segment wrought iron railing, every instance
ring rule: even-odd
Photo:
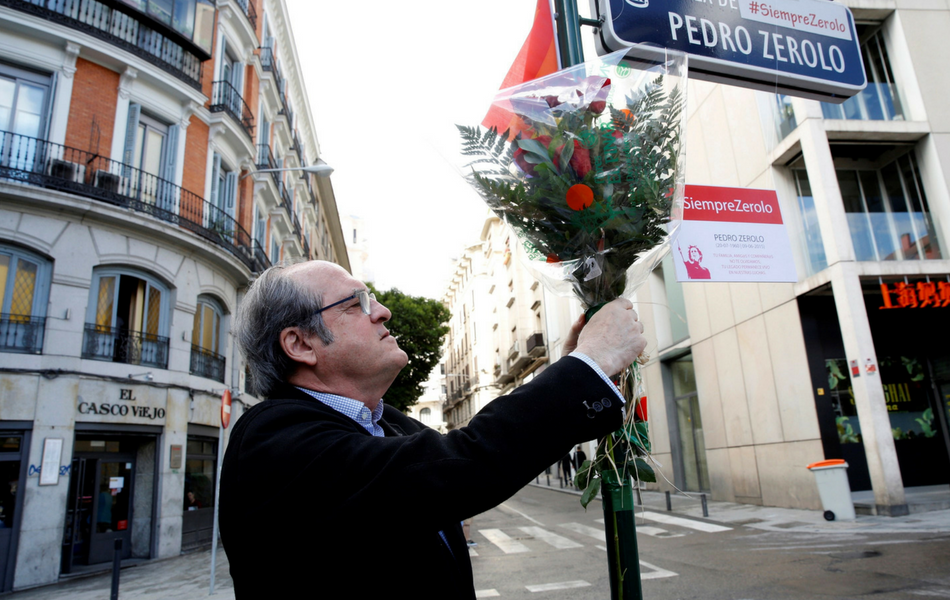
[[[48,21],[60,24],[87,33],[124,49],[148,61],[199,90],[201,90],[202,60],[172,40],[152,29],[132,15],[113,8],[96,0],[0,0],[0,5],[39,16]]]
[[[157,176],[93,153],[13,133],[0,131],[0,178],[69,192],[133,210],[186,229],[222,247],[242,261],[252,272],[259,272],[270,266],[270,262],[259,244],[230,214],[193,193]]]
[[[169,338],[141,332],[85,323],[82,358],[89,359],[154,367],[163,369],[167,368]]]
[[[257,16],[256,9],[253,3],[246,0],[236,0],[237,3],[242,9],[253,29],[256,29]]]
[[[0,317],[0,351],[8,352],[38,354],[42,354],[46,318],[25,315],[3,314]]]
[[[212,97],[209,109],[212,113],[224,111],[241,124],[248,136],[253,138],[254,118],[250,109],[237,89],[228,81],[215,81],[212,85]]]
[[[275,169],[279,168],[277,162],[272,153],[270,146],[266,144],[258,144],[258,155],[256,164],[257,170],[270,169]],[[281,180],[280,173],[273,170],[270,174],[276,187],[280,188],[281,184]]]
[[[278,82],[281,80],[279,68],[272,48],[267,46],[262,46],[260,49],[260,57],[262,68],[265,72],[270,72],[274,73]]]
[[[190,367],[190,373],[196,375],[217,381],[223,383],[225,375],[225,358],[200,346],[194,345],[191,346]]]

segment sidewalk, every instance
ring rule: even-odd
[[[211,549],[170,558],[145,562],[120,570],[119,600],[234,600],[233,585],[228,571],[229,565],[224,549],[219,546],[216,558],[215,581],[215,595],[209,596]],[[105,573],[60,581],[59,583],[11,593],[4,600],[106,600],[110,597],[111,585],[111,570]]]
[[[696,493],[671,493],[672,511],[677,514],[736,527],[743,526],[768,531],[779,531],[805,533],[907,533],[911,532],[936,533],[950,533],[950,509],[914,513],[900,517],[876,516],[858,514],[854,521],[825,521],[823,511],[772,507],[713,501],[707,496],[708,518],[704,519],[700,494]],[[637,505],[636,509],[657,512],[667,512],[665,493],[653,491],[641,491],[642,505]],[[578,496],[582,493],[571,487],[561,487],[557,476],[551,475],[550,484],[543,473],[532,485]]]

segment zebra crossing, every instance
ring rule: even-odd
[[[605,544],[604,519],[596,519],[597,526],[576,522],[561,523],[552,527],[544,526],[532,519],[538,525],[511,527],[504,531],[498,527],[474,530],[490,545],[481,546],[485,554],[517,555],[545,549],[568,550],[584,548],[586,544],[602,551],[607,551]],[[732,528],[707,522],[647,511],[637,512],[637,534],[659,538],[674,538],[696,533],[713,534],[731,530]],[[536,593],[592,586],[588,581],[572,580],[524,586],[529,592]],[[646,580],[676,577],[678,573],[641,560],[641,579]],[[491,598],[502,596],[496,589],[477,590],[476,598]],[[469,548],[470,555],[474,557],[480,556],[476,548]],[[660,524],[665,527],[641,524],[643,521]]]

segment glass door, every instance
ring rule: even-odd
[[[17,523],[16,519],[17,513],[22,508],[21,477],[21,454],[22,436],[5,434],[0,436],[0,593],[12,590],[16,553]]]
[[[131,505],[134,458],[127,457],[118,459],[100,459],[97,463],[97,472],[94,520],[95,524],[90,536],[89,565],[113,560],[115,539],[123,539],[122,559],[131,557]]]
[[[63,573],[70,573],[75,566],[90,565],[111,561],[114,555],[114,540],[122,538],[123,544],[121,558],[131,557],[131,532],[134,456],[91,457],[73,458],[62,561]]]
[[[688,491],[705,491],[710,489],[710,485],[705,450],[705,443],[692,357],[689,355],[671,362],[674,400],[678,429],[678,438],[682,467],[682,481],[676,482]]]

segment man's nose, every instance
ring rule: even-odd
[[[371,315],[374,321],[379,321],[384,322],[390,320],[392,316],[391,312],[386,306],[379,302],[375,300],[371,301],[376,305],[371,312]]]

